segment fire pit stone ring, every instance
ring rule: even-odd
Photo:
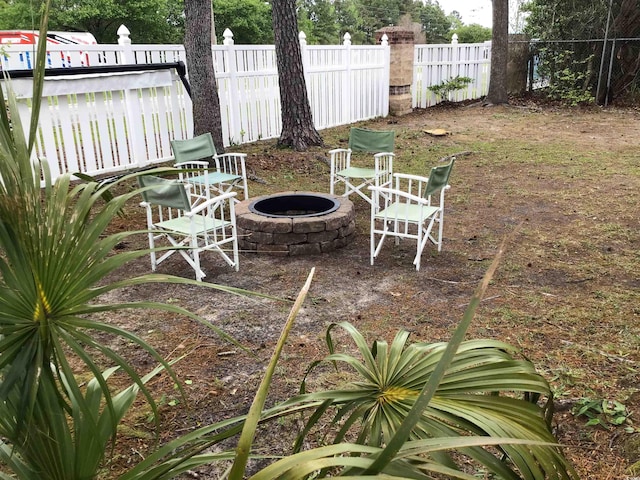
[[[355,231],[355,216],[354,205],[348,198],[312,192],[285,192],[272,195],[266,195],[239,202],[235,208],[239,248],[244,251],[284,256],[310,255],[324,253],[346,246],[353,238]]]

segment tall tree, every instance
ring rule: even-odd
[[[307,41],[314,44],[325,45],[336,44],[340,42],[339,31],[339,24],[337,23],[336,10],[334,4],[329,0],[302,0],[302,8],[300,10],[306,14],[311,24],[311,31],[304,30],[307,35]]]
[[[282,123],[282,130],[278,145],[290,147],[298,151],[306,150],[309,146],[322,145],[323,141],[314,126],[305,82],[300,44],[298,36],[295,0],[272,0],[272,17],[279,78],[279,86],[281,99]]]
[[[365,35],[360,25],[361,24],[361,20],[355,0],[334,0],[333,4],[336,16],[336,20],[339,31],[340,40],[342,41],[345,33],[350,33],[353,44],[363,44],[365,40]]]
[[[531,37],[540,39],[539,45],[544,51],[539,60],[540,64],[544,63],[550,72],[550,81],[552,87],[569,76],[556,73],[570,72],[569,78],[575,80],[571,86],[575,92],[585,90],[593,94],[599,93],[598,102],[604,102],[607,97],[611,100],[637,90],[640,80],[640,49],[636,42],[621,40],[640,36],[640,6],[637,0],[576,0],[572,2],[558,2],[550,0],[531,0],[522,7],[528,12],[527,23],[525,30]],[[604,50],[602,40],[592,41],[606,37],[610,40]],[[557,42],[559,40],[579,40],[570,44]],[[614,43],[616,49],[612,54],[611,49],[614,38],[620,39]],[[611,85],[608,92],[606,85]],[[571,60],[562,62],[563,58]]]
[[[490,75],[490,82],[486,102],[490,104],[501,104],[508,103],[507,76],[508,50],[508,36],[509,16],[508,14],[509,0],[493,0],[493,20]]]
[[[193,109],[194,131],[196,135],[211,131],[218,153],[223,153],[224,149],[219,99],[217,91],[217,84],[214,70],[211,43],[211,5],[210,0],[185,0],[185,33],[184,44],[191,88],[191,93]]]
[[[438,2],[433,2],[429,0],[418,8],[420,21],[425,34],[427,43],[443,43],[447,42],[447,38],[453,22],[448,18]]]
[[[375,43],[375,31],[383,27],[398,24],[398,20],[403,16],[408,14],[417,21],[417,4],[412,0],[360,0],[356,2],[360,19],[359,26],[365,35],[367,43]]]

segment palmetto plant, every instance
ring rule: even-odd
[[[447,439],[468,462],[470,458],[502,478],[571,478],[571,469],[558,448],[545,420],[544,410],[528,399],[542,396],[551,397],[549,386],[528,361],[514,359],[515,349],[507,344],[491,340],[472,340],[461,343],[430,401],[411,430],[409,440],[429,439],[440,440]],[[390,345],[378,339],[370,348],[361,334],[350,323],[339,323],[330,328],[327,337],[331,353],[323,361],[347,365],[356,375],[345,389],[316,392],[298,399],[302,401],[309,399],[324,401],[310,417],[296,446],[300,447],[306,434],[321,423],[325,415],[332,415],[332,443],[340,443],[349,438],[356,443],[378,447],[389,444],[407,416],[441,359],[447,344],[408,343],[409,333],[399,331]],[[456,447],[456,438],[464,442],[469,435],[529,440],[547,445],[502,444],[497,455],[480,446]],[[338,326],[347,331],[357,347],[359,356],[335,352],[330,330]],[[447,468],[457,469],[456,457],[442,451],[430,453],[430,461]]]
[[[0,435],[0,456],[20,478],[72,480],[78,478],[93,478],[110,440],[114,439],[118,422],[138,392],[142,390],[155,413],[157,407],[145,386],[146,379],[101,339],[103,334],[121,338],[142,348],[175,379],[170,365],[144,340],[114,325],[96,320],[93,314],[127,308],[163,309],[199,320],[196,316],[179,307],[152,302],[109,304],[98,303],[101,295],[126,286],[157,281],[193,283],[189,280],[159,275],[149,275],[111,283],[105,281],[106,276],[146,251],[116,253],[114,247],[131,233],[105,234],[108,224],[136,192],[115,196],[105,195],[113,185],[101,186],[94,182],[73,185],[69,173],[52,182],[46,161],[33,161],[33,147],[36,138],[46,55],[44,39],[38,46],[37,63],[34,69],[32,117],[27,133],[23,128],[9,79],[3,78],[7,96],[0,90]],[[131,378],[134,386],[117,395],[111,393],[107,380],[111,370],[103,374],[101,364],[116,366]],[[86,387],[76,378],[73,366],[82,365],[93,377]],[[40,38],[45,39],[48,2],[45,3]],[[234,288],[207,285],[238,293]]]

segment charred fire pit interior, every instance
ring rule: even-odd
[[[340,203],[336,198],[332,198],[315,194],[280,194],[268,196],[252,202],[249,206],[251,212],[269,217],[281,218],[284,217],[311,217],[331,213],[339,208]]]
[[[240,249],[244,252],[252,252],[286,256],[321,254],[343,247],[352,240],[355,230],[355,216],[353,203],[346,198],[331,195],[309,192],[286,192],[263,196],[241,202],[236,207],[236,212]]]

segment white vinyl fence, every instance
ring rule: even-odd
[[[191,101],[174,69],[165,70],[52,77],[45,78],[38,136],[36,140],[34,154],[36,158],[46,159],[50,166],[52,179],[66,172],[80,172],[92,175],[120,172],[133,168],[139,168],[171,159],[170,140],[174,138],[187,138],[192,135]],[[32,78],[17,78],[12,80],[11,85],[19,101],[20,117],[26,132],[31,115],[32,93]]]
[[[483,97],[488,93],[491,51],[491,42],[470,44],[447,44],[417,45],[414,50],[414,67],[412,91],[412,108],[426,108],[446,100],[455,102]],[[451,93],[450,98],[439,98],[428,88],[458,77],[470,77],[473,81],[465,88]]]
[[[193,133],[191,101],[174,70],[114,74],[47,77],[36,154],[50,162],[55,176],[63,172],[106,173],[141,167],[171,159],[170,140],[190,137]],[[382,45],[352,46],[347,33],[343,46],[309,46],[302,32],[300,38],[304,70],[311,108],[316,128],[321,129],[389,115],[389,83],[390,49],[384,35]],[[281,129],[280,97],[275,50],[274,46],[234,45],[232,33],[226,29],[224,44],[212,48],[220,101],[224,142],[226,146],[279,137]],[[413,108],[425,108],[445,99],[436,98],[427,88],[457,76],[467,76],[475,79],[468,88],[455,93],[449,100],[456,101],[484,96],[488,90],[490,44],[445,44],[415,46],[413,93]],[[180,45],[131,45],[128,29],[120,27],[118,45],[49,45],[47,53],[47,67],[54,68],[185,62],[184,48]],[[0,58],[0,69],[13,71],[33,68],[35,47],[27,45],[5,45]],[[22,122],[27,124],[30,113],[30,80],[14,80],[22,101]]]
[[[87,76],[47,77],[44,106],[41,112],[40,142],[36,153],[56,167],[58,173],[79,171],[92,174],[143,166],[171,158],[169,141],[174,138],[187,138],[193,133],[191,103],[174,73],[171,80],[164,74],[150,72],[116,76],[109,74],[88,80]],[[353,46],[348,41],[338,46],[308,46],[302,33],[301,46],[307,86],[315,127],[320,129],[388,115],[389,45]],[[231,32],[226,31],[224,45],[212,47],[221,110],[223,137],[226,146],[279,137],[281,129],[280,97],[275,46],[234,45]],[[47,68],[59,68],[175,62],[185,60],[184,47],[173,45],[131,45],[126,28],[119,45],[49,45],[47,53]],[[0,67],[4,70],[32,69],[34,61],[34,46],[8,44],[0,58]],[[20,94],[23,102],[22,117],[25,123],[30,115],[29,82],[21,79]]]

